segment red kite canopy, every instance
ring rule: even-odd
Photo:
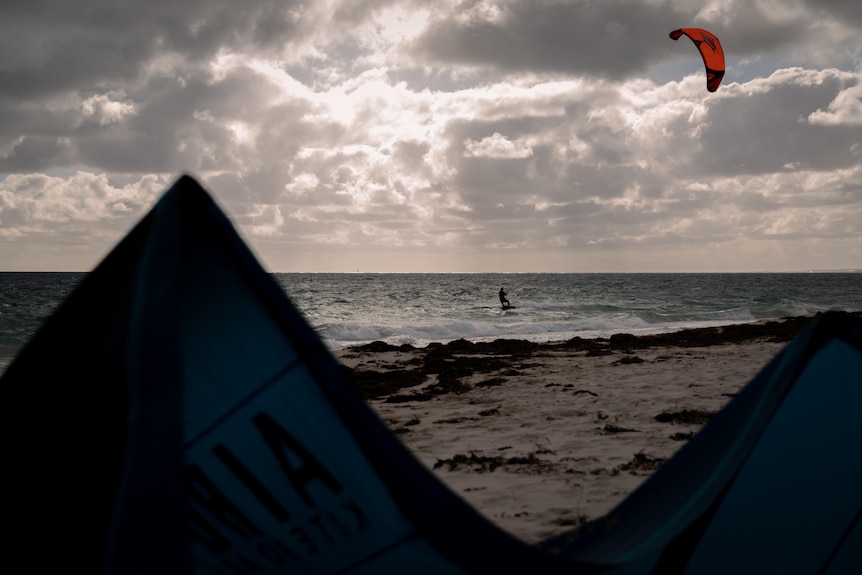
[[[681,28],[670,33],[669,37],[674,40],[678,40],[683,34],[689,37],[698,49],[703,59],[706,71],[707,85],[708,92],[715,92],[720,84],[725,72],[725,68],[724,53],[718,38],[708,31],[700,28]]]

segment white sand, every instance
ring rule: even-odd
[[[462,380],[473,388],[463,394],[447,393],[428,400],[389,404],[382,399],[370,400],[372,407],[414,453],[440,479],[498,526],[527,542],[535,542],[607,513],[651,473],[650,462],[668,458],[686,442],[671,436],[695,433],[701,425],[656,421],[656,415],[686,410],[717,411],[785,345],[778,343],[756,342],[692,348],[664,347],[592,357],[581,351],[544,350],[511,362],[511,366],[496,373],[476,373]],[[421,350],[368,353],[344,349],[336,354],[344,365],[364,370],[411,369],[406,362]],[[475,386],[499,377],[499,385]],[[629,469],[637,454],[642,465]]]

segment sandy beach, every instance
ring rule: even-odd
[[[638,337],[624,334],[593,340],[575,338],[567,342],[540,344],[517,340],[474,343],[463,340],[417,348],[376,343],[335,353],[371,406],[421,461],[446,484],[498,526],[531,544],[607,513],[685,443],[714,414],[724,406],[812,318],[798,317],[783,320]]]

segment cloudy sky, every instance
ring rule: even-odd
[[[511,0],[507,1],[329,0],[5,0],[0,15],[0,270],[90,270],[181,174],[194,175],[217,200],[269,271],[589,272],[780,271],[862,268],[862,3],[858,0]],[[679,27],[704,27],[722,39],[728,71],[717,93],[707,92],[702,60],[690,40],[671,41],[667,33]]]

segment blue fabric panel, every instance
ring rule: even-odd
[[[456,564],[446,558],[422,539],[415,539],[410,541],[403,542],[395,549],[379,556],[370,558],[366,563],[354,565],[350,571],[350,575],[407,574],[412,575],[430,575],[467,573],[462,566]],[[572,571],[577,573],[577,568]]]
[[[345,572],[348,566],[397,547],[412,536],[412,527],[396,506],[350,434],[327,403],[302,365],[297,364],[277,378],[263,382],[242,403],[196,437],[187,450],[187,463],[198,467],[201,477],[194,482],[192,510],[199,514],[200,521],[221,543],[208,549],[202,544],[195,545],[196,559],[212,554],[227,563],[240,556],[261,557],[256,548],[277,544],[293,551],[293,555],[285,553],[292,568],[317,573]],[[238,527],[235,517],[241,515],[246,519]]]
[[[855,575],[862,571],[862,537],[862,508],[857,513],[855,523],[849,528],[845,538],[840,541],[822,575]]]
[[[796,382],[737,477],[697,548],[686,573],[768,572],[773,573],[816,573],[821,569],[862,505],[862,356],[844,341],[832,340],[815,355]]]
[[[284,335],[281,327],[243,276],[237,274],[210,242],[196,242],[193,258],[182,271],[185,276],[181,325],[186,400],[184,404],[184,440],[189,442],[229,414],[230,410],[248,400],[267,382],[301,361],[299,352]],[[313,382],[301,381],[294,386],[294,393],[303,393]],[[297,397],[294,408],[302,408],[302,399]]]
[[[134,287],[129,311],[130,316],[124,353],[125,378],[113,384],[123,386],[128,396],[124,407],[128,414],[124,470],[116,500],[105,555],[108,572],[142,574],[164,569],[165,573],[184,573],[191,560],[182,521],[166,523],[165,519],[176,515],[178,509],[184,509],[186,499],[182,481],[182,353],[179,334],[179,316],[181,303],[176,296],[182,284],[180,273],[184,251],[178,240],[185,214],[181,203],[169,196],[160,200],[147,218],[149,225],[135,257],[137,267],[132,275]],[[104,279],[110,282],[112,274],[109,270]],[[158,552],[146,552],[154,547]]]

